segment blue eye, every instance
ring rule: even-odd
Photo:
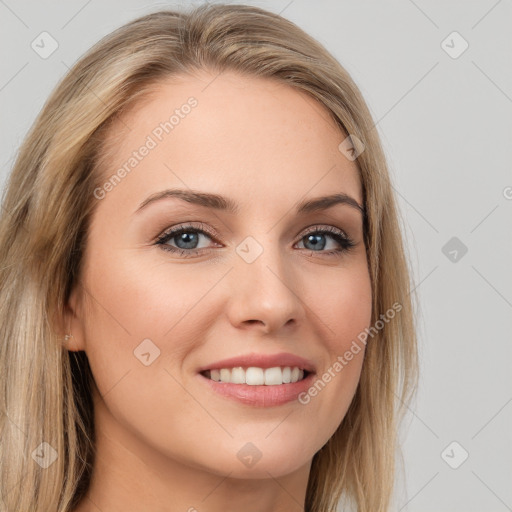
[[[156,244],[161,246],[162,249],[179,254],[186,257],[189,257],[195,254],[198,254],[202,251],[196,247],[201,235],[208,238],[214,238],[206,230],[190,225],[181,225],[164,233],[157,239]],[[174,241],[177,247],[168,244],[169,241]]]
[[[192,225],[180,225],[164,233],[157,238],[155,244],[160,246],[164,250],[179,254],[184,257],[190,257],[212,249],[210,247],[197,247],[202,236],[211,240],[215,239],[206,229],[197,227]],[[357,244],[342,231],[337,228],[331,226],[321,227],[314,227],[318,229],[311,230],[301,237],[298,243],[307,244],[311,246],[303,249],[310,250],[312,253],[317,252],[323,256],[338,256],[352,249]],[[331,238],[338,247],[331,248],[330,250],[325,250],[327,243],[325,240]],[[168,243],[172,241],[174,245]]]
[[[325,228],[319,229],[311,231],[301,238],[301,242],[305,244],[312,244],[312,252],[320,252],[326,255],[335,255],[349,250],[356,245],[353,240],[340,230],[333,227],[329,227]],[[334,239],[340,248],[336,248],[323,252],[327,244],[325,240],[327,238]],[[308,249],[310,248],[306,247],[304,248]]]

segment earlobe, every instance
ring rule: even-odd
[[[79,306],[79,299],[77,295],[77,288],[75,288],[71,294],[69,300],[64,309],[61,334],[60,340],[61,339],[63,347],[70,351],[81,351],[85,350],[81,309]]]

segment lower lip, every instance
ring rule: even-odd
[[[221,395],[245,404],[258,407],[270,407],[282,405],[296,400],[301,393],[306,391],[311,385],[314,377],[313,373],[308,374],[306,378],[298,382],[278,385],[254,385],[226,383],[215,381],[199,373],[198,375],[212,390]]]

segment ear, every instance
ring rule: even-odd
[[[75,286],[72,291],[68,302],[65,306],[61,326],[62,335],[61,335],[63,347],[71,351],[81,351],[85,350],[85,340],[84,331],[85,333],[82,310],[83,312],[81,295],[79,292],[79,287]],[[66,340],[63,338],[66,334],[70,334],[73,336]]]

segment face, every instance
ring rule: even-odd
[[[362,189],[356,165],[337,149],[345,138],[323,107],[308,96],[285,85],[226,72],[219,76],[203,73],[163,82],[150,101],[126,114],[109,133],[114,149],[103,175],[103,187],[95,192],[96,209],[91,222],[79,286],[74,289],[70,302],[70,325],[74,340],[69,349],[86,351],[96,385],[99,430],[112,427],[157,457],[220,475],[256,478],[284,475],[306,466],[339,426],[356,391],[365,352],[360,350],[339,370],[337,364],[371,320],[371,288],[363,236]],[[352,199],[317,208],[299,206],[336,193]],[[271,384],[301,376],[304,368],[305,382]],[[228,383],[212,379],[236,379],[244,376],[250,383]],[[229,371],[234,367],[257,369]],[[267,385],[257,384],[267,377]]]

